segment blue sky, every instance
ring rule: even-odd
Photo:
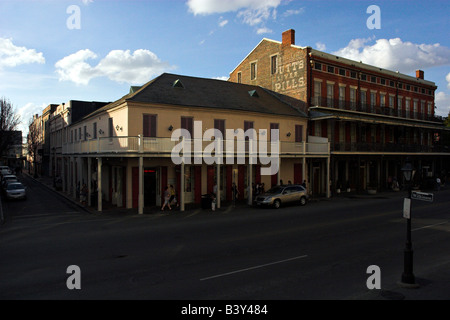
[[[409,1],[291,0],[109,0],[0,0],[0,96],[10,100],[22,118],[22,130],[27,131],[26,127],[32,114],[39,113],[49,104],[57,104],[71,100],[113,101],[128,93],[130,85],[141,85],[164,72],[211,78],[225,78],[264,37],[280,41],[282,32],[291,28],[296,30],[296,45],[307,46],[392,70],[412,75],[416,69],[424,70],[426,79],[435,82],[438,87],[436,97],[437,113],[446,116],[450,109],[450,4],[448,0],[436,1]],[[371,4],[380,8],[380,29],[369,29],[366,23],[373,13],[366,11]]]

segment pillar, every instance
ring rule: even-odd
[[[143,158],[141,155],[139,158],[139,187],[138,210],[138,214],[143,214],[144,202],[144,188],[143,173],[144,175],[143,168]]]
[[[88,206],[91,206],[91,194],[92,190],[91,183],[92,185],[91,178],[91,168],[92,160],[89,156],[88,160],[87,171],[87,175],[88,193],[88,198],[87,200]]]
[[[98,211],[101,212],[102,210],[102,158],[98,158],[98,162],[97,175],[98,173],[97,181],[98,189],[97,193],[98,201],[97,200],[98,206]]]

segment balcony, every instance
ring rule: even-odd
[[[421,120],[435,122],[443,122],[443,117],[439,116],[430,115],[426,113],[419,112],[415,112],[411,110],[399,110],[392,107],[386,106],[382,106],[370,104],[354,101],[335,99],[324,97],[314,97],[312,100],[312,106],[325,107],[329,108],[333,108],[337,110],[345,110],[361,112],[401,118]]]
[[[431,146],[415,144],[388,143],[384,144],[380,143],[331,143],[331,151],[340,152],[372,152],[395,153],[450,153],[450,149],[448,146],[436,145]]]
[[[94,139],[63,144],[62,153],[66,155],[95,154],[139,154],[139,153],[170,156],[174,147],[180,143],[180,141],[172,141],[171,138],[147,138],[139,137],[111,137]],[[277,150],[280,155],[288,156],[329,155],[329,143],[324,143],[290,142],[280,141],[278,151],[275,144],[263,140],[266,144],[266,150],[268,155],[272,154],[272,150]],[[249,156],[249,141],[226,140],[222,140],[224,156],[228,152],[232,152],[234,156]],[[202,152],[207,150],[204,149],[211,145],[212,141],[207,141],[191,139],[185,139],[185,150],[192,150],[192,155],[196,155],[195,150],[201,147]],[[253,147],[254,153],[260,153],[260,146],[257,142]]]

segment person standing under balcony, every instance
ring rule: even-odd
[[[166,185],[164,193],[164,203],[161,209],[161,211],[165,211],[164,210],[167,204],[167,207],[170,209],[168,210],[172,210],[172,209],[169,202],[171,197],[171,193],[168,187]]]

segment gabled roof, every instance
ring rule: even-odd
[[[193,107],[201,107],[222,110],[236,110],[270,114],[278,115],[299,116],[307,116],[288,103],[280,99],[273,93],[269,90],[256,86],[241,84],[220,80],[179,75],[175,74],[164,73],[124,100],[131,101],[142,102]]]

